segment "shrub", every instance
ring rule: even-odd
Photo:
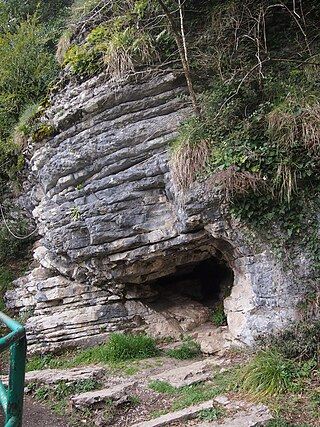
[[[47,47],[49,39],[43,26],[41,26],[36,16],[29,18],[18,25],[15,32],[5,34],[0,37],[0,53],[2,60],[0,68],[0,84],[2,89],[0,96],[0,110],[1,124],[5,126],[7,134],[10,129],[9,125],[18,118],[19,114],[26,105],[39,101],[46,91],[49,82],[56,76],[57,68],[55,62],[54,57]],[[2,127],[2,136],[4,131]]]
[[[311,359],[320,362],[320,320],[310,321],[306,322],[299,322],[292,325],[288,328],[275,336],[261,337],[259,341],[263,344],[273,348],[279,353],[288,359],[309,360]]]
[[[16,256],[21,258],[25,254],[30,241],[29,239],[17,239],[10,233],[5,225],[0,225],[0,264],[11,258]],[[25,236],[28,232],[29,229],[25,221],[21,220],[15,221],[9,221],[10,229],[14,231],[14,233],[20,236]]]

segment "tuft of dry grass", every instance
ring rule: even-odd
[[[319,158],[320,140],[320,104],[316,103],[313,105],[306,103],[299,114],[289,111],[274,110],[268,116],[268,126],[271,140],[276,144],[279,150],[284,149],[288,151],[294,148],[302,150],[306,150],[309,155]],[[297,180],[299,172],[294,164],[291,164],[287,161],[280,161],[274,181],[274,190],[279,191],[280,197],[289,201],[293,193],[297,188]]]
[[[273,193],[275,190],[279,191],[280,196],[281,200],[286,199],[290,203],[291,195],[297,190],[297,170],[292,166],[283,161],[279,163],[276,174],[274,180],[274,184]]]
[[[141,64],[149,64],[154,60],[155,51],[150,38],[145,34],[140,34],[139,36],[129,28],[128,28],[123,31],[115,32],[109,41],[104,55],[104,62],[107,68],[107,72],[114,78],[120,78],[129,72],[135,72],[135,66]]]
[[[189,188],[195,180],[197,175],[205,168],[208,159],[209,153],[208,143],[207,140],[202,140],[195,143],[188,141],[185,142],[174,152],[170,161],[170,168],[174,183],[176,187],[185,190]]]
[[[216,186],[217,185],[221,186],[225,194],[226,200],[231,200],[235,194],[244,194],[252,191],[256,193],[259,192],[259,189],[267,185],[259,175],[248,172],[239,171],[235,166],[231,166],[226,169],[217,171],[210,177],[208,181],[208,185]]]
[[[320,104],[318,102],[313,106],[307,104],[302,113],[300,118],[301,124],[301,130],[302,138],[305,148],[312,154],[319,154],[320,146]]]
[[[57,45],[56,54],[55,56],[57,61],[60,66],[64,63],[66,54],[69,49],[70,49],[71,45],[71,35],[70,31],[65,31],[60,38]]]

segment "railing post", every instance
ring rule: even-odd
[[[26,338],[24,334],[19,340],[10,347],[11,358],[10,359],[10,364],[9,381],[7,395],[8,395],[7,404],[6,423],[13,419],[17,420],[11,426],[18,427],[22,427],[23,402],[24,394],[25,369],[26,351]]]

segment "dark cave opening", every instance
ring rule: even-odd
[[[230,295],[233,283],[234,277],[233,271],[224,259],[211,256],[204,260],[194,263],[177,266],[175,273],[160,278],[149,283],[151,288],[157,292],[157,296],[153,301],[157,307],[169,305],[170,301],[176,304],[178,295],[181,301],[183,299],[193,301],[214,310],[218,307],[223,307],[223,300]]]

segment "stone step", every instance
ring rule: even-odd
[[[164,415],[160,417],[151,420],[138,423],[130,426],[133,427],[153,427],[170,426],[171,423],[183,421],[194,418],[203,410],[214,408],[218,405],[226,410],[229,414],[233,412],[233,415],[222,418],[217,421],[205,422],[200,422],[197,424],[191,424],[195,427],[253,427],[264,426],[272,417],[267,407],[263,405],[254,405],[248,402],[238,400],[230,401],[228,397],[224,395],[219,395],[213,399],[194,406],[170,413]]]
[[[272,417],[268,408],[261,404],[254,405],[254,404],[244,401],[236,400],[230,401],[228,397],[224,395],[220,395],[213,398],[214,402],[218,403],[230,413],[230,412],[234,414],[218,421],[203,422],[196,425],[193,427],[253,427],[264,426]]]
[[[252,411],[248,412],[244,410],[237,412],[236,416],[225,418],[224,420],[208,422],[203,423],[194,425],[194,427],[259,427],[265,426],[268,421],[272,419],[270,415],[258,412],[254,412],[252,407]]]
[[[60,369],[51,369],[32,371],[26,373],[25,382],[27,384],[37,382],[37,383],[52,384],[56,383],[60,381],[69,381],[74,382],[82,380],[91,379],[98,379],[102,377],[105,371],[104,367],[96,366],[85,366],[87,367],[73,368],[64,370]]]
[[[215,358],[211,357],[201,361],[195,362],[186,366],[172,369],[150,377],[148,378],[152,381],[164,381],[177,388],[193,384],[207,380],[211,377],[213,373],[212,370],[213,366],[220,366],[226,363],[226,360],[221,358]]]
[[[137,383],[131,380],[131,382],[127,382],[110,387],[99,390],[83,393],[76,395],[71,398],[71,402],[72,406],[78,409],[83,409],[87,407],[96,406],[109,400],[114,401],[118,400],[124,397],[125,393],[132,387]]]
[[[84,367],[75,368],[67,369],[55,369],[37,370],[31,371],[26,373],[25,378],[25,384],[27,385],[32,383],[47,384],[49,385],[57,383],[61,381],[65,381],[74,382],[82,380],[92,379],[99,380],[103,375],[105,371],[104,367],[96,366],[88,366]],[[8,376],[1,376],[1,380],[5,386],[8,382]]]
[[[214,407],[213,406],[213,399],[202,403],[198,405],[190,407],[171,413],[166,414],[162,416],[149,421],[137,423],[130,427],[158,427],[165,426],[175,421],[185,420],[187,419],[194,418],[200,411]]]

